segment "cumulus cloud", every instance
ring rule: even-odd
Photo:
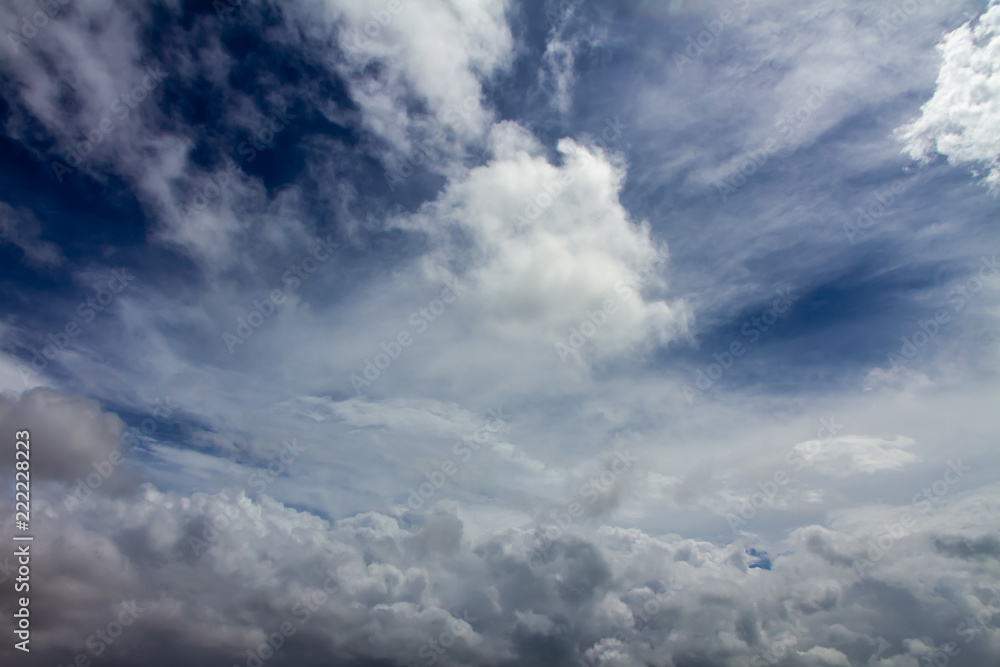
[[[48,388],[37,388],[25,393],[16,400],[0,398],[0,427],[10,431],[27,429],[38,442],[58,443],[58,448],[39,446],[32,451],[32,470],[38,478],[69,483],[76,481],[78,476],[93,472],[93,465],[107,461],[112,454],[122,449],[120,441],[124,424],[117,415],[104,412],[97,401],[70,395]]]
[[[1000,3],[992,0],[987,11],[978,18],[945,35],[938,46],[942,61],[934,95],[921,109],[921,117],[897,130],[898,137],[906,144],[905,150],[912,158],[926,158],[935,153],[946,156],[951,164],[972,166],[974,172],[993,193],[1000,192],[1000,81]]]
[[[106,651],[105,661],[138,665],[244,663],[250,652],[268,657],[267,641],[287,622],[291,629],[268,664],[300,664],[318,653],[344,664],[427,664],[433,654],[441,664],[567,664],[604,658],[616,664],[743,664],[752,659],[799,666],[909,664],[954,641],[972,663],[995,657],[998,634],[987,616],[985,626],[963,626],[966,615],[1000,608],[999,596],[974,571],[1000,572],[995,557],[977,558],[946,546],[956,518],[964,515],[965,531],[986,534],[996,526],[989,493],[966,493],[910,525],[903,535],[885,521],[893,512],[851,514],[852,530],[806,526],[767,548],[777,553],[771,570],[751,569],[743,548],[689,539],[652,537],[640,530],[609,527],[561,534],[542,560],[528,561],[518,547],[529,535],[509,530],[468,537],[461,511],[398,515],[368,513],[330,522],[264,497],[255,500],[229,492],[186,496],[162,492],[147,483],[131,500],[102,498],[87,507],[74,523],[52,517],[39,521],[38,537],[59,547],[38,552],[33,563],[38,579],[49,577],[33,598],[33,612],[49,621],[36,630],[33,646],[46,660],[65,661],[82,652],[94,658],[95,630],[113,621],[122,602],[133,602],[140,616]],[[169,656],[155,649],[167,641],[172,646]],[[976,643],[961,641],[973,629]]]
[[[438,200],[411,218],[399,222],[408,229],[421,231],[435,240],[438,249],[428,257],[424,267],[430,279],[444,280],[440,267],[448,267],[470,286],[465,312],[474,311],[477,334],[524,344],[541,339],[554,347],[561,358],[580,355],[573,331],[584,330],[594,346],[583,352],[600,359],[656,344],[665,344],[685,334],[690,312],[682,299],[665,300],[651,295],[665,292],[666,245],[653,241],[648,223],[633,221],[618,199],[625,179],[625,165],[601,150],[566,138],[558,143],[559,164],[552,164],[544,155],[541,145],[526,131],[512,123],[500,123],[491,132],[492,161],[471,170],[466,178],[450,183]],[[465,252],[461,263],[449,260],[460,246]]]

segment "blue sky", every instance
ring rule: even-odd
[[[29,426],[35,444],[37,562],[53,584],[38,584],[35,657],[64,665],[80,654],[110,664],[248,664],[283,621],[301,630],[265,659],[272,664],[430,665],[593,664],[853,666],[988,665],[999,657],[996,448],[1000,323],[997,213],[1000,182],[1000,5],[995,1],[873,3],[749,0],[590,2],[423,1],[195,2],[55,2],[42,17],[35,2],[13,0],[1,8],[0,117],[0,420],[6,432]],[[100,653],[86,640],[129,599],[148,612]],[[322,591],[329,572],[341,586],[303,620],[301,597]]]

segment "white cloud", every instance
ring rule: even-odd
[[[506,18],[507,5],[499,0],[477,0],[465,3],[446,0],[373,3],[360,0],[330,0],[326,3],[283,8],[293,20],[294,31],[285,38],[298,41],[299,33],[310,39],[320,38],[318,58],[345,77],[368,130],[389,144],[395,155],[385,156],[389,162],[411,154],[415,142],[433,144],[441,150],[463,152],[466,146],[478,142],[492,123],[492,111],[484,107],[481,81],[508,67],[512,60],[513,40]],[[341,45],[342,58],[336,58],[327,50],[330,38]],[[414,106],[425,106],[424,112],[417,112]],[[445,135],[433,136],[440,128]]]
[[[841,476],[857,473],[872,473],[883,470],[896,470],[908,464],[919,461],[919,457],[905,450],[917,444],[915,440],[902,436],[889,440],[873,436],[858,435],[839,436],[826,442],[805,443],[796,447],[803,455],[816,450],[813,460],[818,464],[818,468],[832,475]]]
[[[648,223],[634,223],[618,199],[625,180],[625,166],[606,153],[565,138],[557,144],[562,164],[554,165],[544,157],[542,147],[526,131],[512,123],[500,123],[491,131],[492,161],[471,170],[465,179],[451,182],[436,202],[426,205],[416,216],[398,222],[407,229],[423,231],[436,241],[437,248],[424,262],[428,280],[443,280],[440,266],[449,266],[461,280],[469,282],[470,297],[463,297],[463,306],[479,336],[527,345],[543,340],[556,356],[556,344],[571,346],[570,336],[589,320],[601,322],[589,339],[594,346],[581,352],[587,357],[605,358],[671,341],[686,334],[690,312],[682,299],[668,301],[646,296],[667,289],[663,276],[667,247],[654,241]],[[459,247],[463,249],[463,262],[451,261]],[[609,300],[613,302],[610,313],[599,314]]]
[[[989,8],[975,23],[969,22],[944,36],[937,48],[943,58],[934,95],[922,108],[920,118],[897,130],[898,137],[906,143],[906,151],[912,158],[924,158],[936,152],[947,157],[952,165],[972,165],[974,171],[993,192],[1000,192],[1000,2],[992,0]]]

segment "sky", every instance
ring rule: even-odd
[[[3,664],[102,666],[347,666],[978,667],[1000,663],[1000,382],[1000,1],[580,0],[214,0],[3,0],[0,12],[0,438],[31,436],[30,591],[15,592],[15,547],[0,550]],[[17,536],[13,454],[4,455],[2,535]],[[30,594],[30,645],[16,631],[23,595]]]

